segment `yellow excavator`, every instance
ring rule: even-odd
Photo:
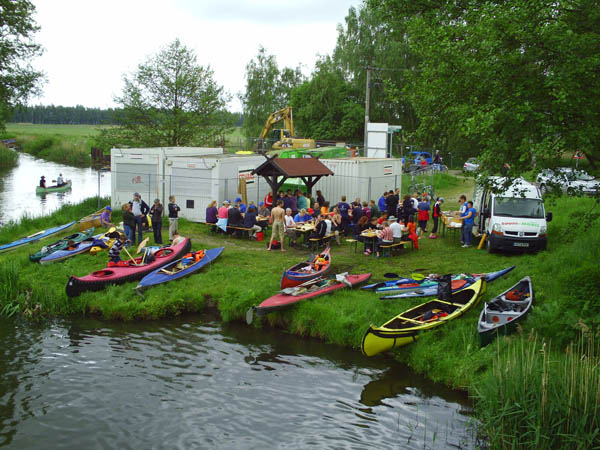
[[[305,149],[315,148],[315,141],[312,139],[306,139],[294,137],[294,130],[292,112],[292,107],[286,107],[275,112],[269,115],[261,133],[257,145],[257,150],[268,150],[268,144],[272,142],[271,149],[276,150],[288,148],[307,148]],[[274,125],[284,120],[284,128],[279,128],[273,129]]]

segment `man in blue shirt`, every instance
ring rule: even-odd
[[[388,194],[387,191],[383,193],[383,195],[379,198],[378,202],[378,206],[380,213],[382,213],[386,211],[386,198]]]
[[[338,203],[337,206],[342,219],[341,225],[345,236],[347,236],[350,222],[349,212],[350,206],[346,201],[346,197],[344,194],[341,198],[341,202]]]
[[[462,237],[464,244],[462,247],[465,248],[472,246],[472,229],[474,225],[474,219],[477,211],[473,207],[473,201],[468,201],[466,211],[460,216],[463,220],[462,229]]]

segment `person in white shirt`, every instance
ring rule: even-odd
[[[396,243],[401,241],[402,233],[402,226],[398,223],[396,218],[393,216],[388,217],[388,221],[390,225],[389,226],[393,233],[393,241]]]
[[[325,236],[327,236],[331,235],[332,231],[332,223],[331,218],[327,215],[325,219],[326,227],[326,231]]]
[[[61,173],[60,175],[59,173],[59,175],[56,180],[56,185],[59,186],[63,185],[64,184],[64,180]]]
[[[285,234],[290,237],[292,247],[296,245],[296,240],[297,236],[296,231],[293,229],[296,228],[296,224],[293,219],[292,212],[291,208],[287,208],[285,212],[285,218],[284,216],[285,224]]]

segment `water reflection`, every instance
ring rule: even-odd
[[[104,172],[100,173],[100,190],[98,185],[98,171],[90,168],[77,168],[34,158],[30,155],[25,153],[19,153],[19,162],[16,168],[0,170],[0,226],[11,220],[18,220],[25,215],[33,217],[49,214],[67,203],[77,203],[89,197],[97,196],[99,189],[101,197],[110,195],[111,185],[111,172]],[[61,172],[64,179],[71,179],[73,183],[72,189],[65,192],[48,193],[41,195],[36,195],[35,190],[41,176],[44,175],[50,184]]]
[[[368,359],[351,350],[243,325],[223,325],[205,317],[177,321],[127,324],[81,320],[55,323],[45,329],[37,330],[0,319],[0,346],[3,350],[2,357],[0,444],[23,448],[46,448],[51,441],[53,448],[283,448],[458,448],[475,447],[469,431],[469,404],[463,395],[427,381],[390,359],[380,358]]]

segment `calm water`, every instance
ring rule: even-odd
[[[1,379],[0,384],[0,445],[12,448],[236,448],[437,448],[474,448],[468,402],[462,394],[427,381],[391,359],[382,358],[366,359],[357,352],[272,331],[257,330],[241,324],[223,325],[208,316],[168,321],[130,324],[100,322],[88,320],[61,321],[39,328],[0,318]]]
[[[17,220],[26,215],[34,217],[49,214],[64,204],[69,203],[77,203],[86,198],[98,196],[98,171],[90,168],[77,168],[37,159],[28,154],[19,153],[19,165],[13,169],[0,169],[0,226],[11,220]],[[44,175],[49,186],[61,172],[64,178],[73,180],[72,190],[65,192],[36,195],[35,190],[39,183],[40,177]],[[109,196],[111,188],[110,172],[100,172],[100,196]]]

